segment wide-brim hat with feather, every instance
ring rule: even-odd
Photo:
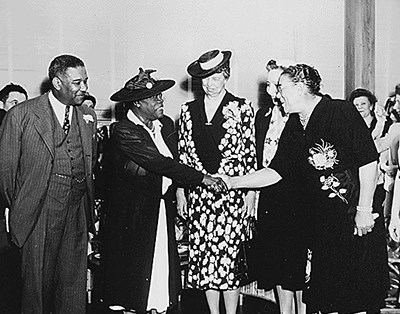
[[[141,68],[139,68],[139,74],[135,76],[126,82],[123,88],[113,94],[110,98],[112,101],[119,102],[132,101],[136,101],[151,97],[160,93],[172,87],[175,83],[175,81],[169,79],[157,80],[151,77],[150,74],[157,71],[153,69],[148,69],[144,70]]]
[[[230,71],[229,67],[229,63],[232,53],[229,51],[211,50],[201,55],[198,59],[194,61],[188,66],[187,71],[191,76],[203,79],[212,75],[216,73],[222,72],[223,69],[226,68]]]

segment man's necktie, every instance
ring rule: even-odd
[[[63,129],[65,134],[68,134],[68,132],[70,128],[69,113],[70,109],[70,105],[67,105],[65,108],[65,114],[64,118]]]

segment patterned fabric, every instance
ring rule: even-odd
[[[268,167],[270,163],[276,152],[281,134],[285,126],[288,119],[289,115],[282,116],[282,114],[278,106],[274,106],[272,110],[272,114],[268,130],[265,137],[263,155],[263,161],[262,163],[264,167]]]
[[[233,190],[217,195],[202,185],[190,190],[188,198],[189,218],[189,253],[188,286],[197,289],[235,289],[239,287],[239,282],[233,272],[239,245],[244,239],[244,232],[247,222],[245,218],[244,200],[245,192],[240,190]],[[253,171],[256,166],[254,135],[254,113],[251,105],[235,97],[236,101],[221,102],[223,116],[222,127],[226,130],[218,144],[218,148],[222,156],[220,164],[217,172],[232,176],[243,175]],[[182,107],[180,118],[179,141],[179,150],[181,162],[205,173],[206,172],[197,152],[196,145],[193,139],[193,131],[194,127],[189,105],[185,103]],[[196,106],[201,103],[191,103]],[[204,141],[208,140],[206,135]],[[212,140],[209,145],[213,145]]]
[[[64,118],[63,129],[65,134],[68,134],[70,127],[70,121],[69,117],[70,105],[67,105],[65,108],[65,114]]]

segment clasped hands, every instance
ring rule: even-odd
[[[229,181],[228,179],[229,177],[225,175],[217,174],[213,175],[205,174],[202,183],[208,187],[212,190],[217,193],[221,193],[225,192],[231,188],[228,183]]]
[[[354,235],[362,236],[367,234],[373,230],[375,224],[375,220],[379,217],[379,214],[377,213],[361,212],[357,211],[354,219],[355,223],[354,230]]]
[[[221,174],[215,174],[213,175],[205,174],[202,183],[217,193],[222,193],[227,191],[232,188],[231,178],[229,176]],[[255,191],[249,190],[246,194],[244,202],[244,206],[246,211],[246,216],[256,216],[256,207],[257,197]],[[177,207],[178,215],[185,219],[187,218],[188,214],[187,202],[184,189],[182,188],[178,188],[176,193],[177,201]]]

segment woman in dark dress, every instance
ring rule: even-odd
[[[279,303],[281,313],[294,313],[295,303],[298,314],[306,312],[305,305],[302,301],[302,293],[305,288],[305,273],[309,241],[306,220],[306,207],[302,198],[301,184],[295,161],[301,153],[301,145],[294,132],[286,135],[282,133],[289,118],[278,95],[277,85],[280,74],[289,65],[289,61],[279,61],[271,60],[266,64],[267,76],[267,84],[266,91],[271,96],[274,107],[267,106],[257,111],[255,122],[256,143],[258,170],[269,166],[285,172],[284,179],[276,184],[260,189],[258,205],[257,236],[253,239],[254,255],[249,261],[251,274],[257,281],[257,288],[267,290],[276,289],[276,298]],[[283,142],[279,143],[282,136]]]
[[[375,185],[378,154],[367,127],[354,106],[347,102],[320,95],[321,79],[317,70],[307,65],[299,64],[283,71],[279,81],[281,95],[290,113],[297,113],[302,127],[302,139],[298,138],[298,144],[304,149],[297,161],[298,170],[303,177],[302,183],[312,219],[312,246],[311,275],[309,288],[305,292],[305,300],[308,312],[341,313],[355,313],[378,312],[384,305],[388,284],[386,245],[380,242],[380,228],[374,227],[376,219],[384,219],[373,211],[373,197]],[[282,173],[271,167],[243,177],[225,178],[231,187],[236,188],[263,186],[271,185],[282,180]],[[291,115],[284,132],[297,132],[298,128],[293,122],[293,131],[289,130],[289,121],[297,119],[297,115]],[[280,145],[283,144],[283,133]]]
[[[174,126],[172,119],[164,115],[162,92],[172,87],[175,82],[171,80],[155,80],[149,75],[156,70],[140,70],[139,74],[128,81],[123,88],[111,96],[111,100],[125,103],[128,109],[124,118],[113,126],[106,164],[109,181],[109,190],[107,200],[105,224],[104,277],[105,286],[104,295],[104,303],[112,309],[128,312],[132,310],[136,313],[143,313],[147,311],[162,313],[171,305],[176,304],[181,282],[175,237],[174,218],[176,208],[173,202],[175,193],[171,184],[173,179],[183,185],[194,186],[203,184],[220,190],[216,179],[186,166],[173,159],[176,149]]]

